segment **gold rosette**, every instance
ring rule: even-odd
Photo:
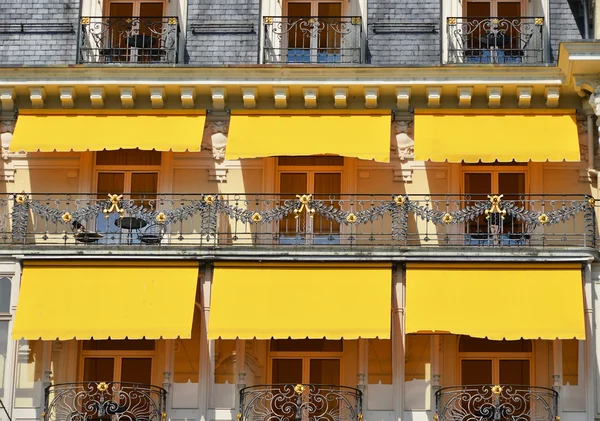
[[[67,210],[61,217],[64,223],[68,223],[72,221],[72,216]]]
[[[304,393],[305,387],[305,386],[301,384],[297,384],[294,388],[295,393],[300,394]]]

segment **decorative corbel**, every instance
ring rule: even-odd
[[[338,88],[334,88],[333,92],[334,94],[334,104],[335,108],[346,108],[347,106],[347,100],[348,88],[344,87],[340,87]]]
[[[457,91],[458,103],[459,108],[470,108],[471,106],[471,101],[472,97],[473,89],[472,87],[459,87]]]
[[[275,108],[281,109],[283,108],[287,108],[287,101],[289,92],[289,88],[274,88],[274,98]]]
[[[560,93],[560,88],[556,87],[548,87],[545,89],[546,99],[546,106],[549,108],[554,108],[558,107],[559,103]]]
[[[532,94],[532,87],[517,87],[517,91],[518,105],[521,108],[530,108],[531,104]]]
[[[182,107],[187,109],[194,108],[195,104],[195,100],[196,92],[194,87],[181,87],[180,90],[180,95],[182,106]]]
[[[13,88],[5,88],[0,89],[0,93],[1,111],[13,111],[16,98],[15,96],[15,92]]]
[[[257,88],[255,87],[244,87],[246,88],[242,88],[242,96],[243,100],[244,108],[249,109],[253,109],[256,107],[256,103],[258,95],[257,92]]]
[[[365,108],[370,108],[368,109],[377,108],[378,104],[378,100],[379,90],[378,88],[365,88],[364,90],[365,102]]]
[[[164,102],[166,98],[165,88],[161,87],[153,87],[151,88],[150,89],[150,98],[152,106],[152,108],[164,108]]]
[[[212,87],[211,90],[211,95],[213,110],[217,110],[220,111],[225,110],[226,92],[225,87]]]
[[[427,95],[428,107],[431,108],[438,108],[440,107],[441,97],[441,87],[430,87],[426,89]]]
[[[135,94],[135,88],[133,87],[121,87],[120,90],[120,97],[123,109],[124,108],[133,108],[134,106]]]
[[[488,107],[491,108],[498,108],[501,106],[502,92],[502,87],[489,87],[488,89],[487,87],[488,103]]]
[[[90,87],[89,89],[90,95],[90,99],[92,108],[100,108],[104,107],[104,88],[100,87]]]
[[[30,95],[31,106],[34,108],[43,108],[44,106],[45,96],[46,98],[45,89],[42,87],[33,87],[29,89]]]
[[[203,150],[210,151],[214,160],[214,168],[209,168],[209,181],[223,182],[227,182],[227,167],[224,161],[228,136],[229,123],[226,121],[209,121],[205,128],[201,149]]]
[[[397,110],[402,111],[408,111],[410,102],[411,91],[411,87],[405,87],[401,88],[396,88],[396,102]]]
[[[318,93],[318,88],[304,88],[303,90],[304,98],[304,102],[305,108],[310,109],[315,108],[317,107]]]
[[[76,97],[75,89],[72,87],[60,87],[59,90],[59,95],[61,103],[63,108],[73,108]]]

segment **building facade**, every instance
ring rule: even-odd
[[[578,421],[600,419],[598,331],[598,239],[600,75],[599,6],[586,0],[66,0],[3,0],[0,11],[0,420],[255,421]]]

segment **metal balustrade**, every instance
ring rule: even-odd
[[[436,421],[558,421],[558,393],[552,389],[525,385],[462,385],[443,388],[435,392],[436,402]]]
[[[246,387],[240,391],[240,408],[238,416],[238,421],[362,421],[362,403],[363,395],[361,391],[354,388],[336,385],[300,384],[272,384]]]
[[[88,420],[137,421],[166,421],[166,390],[157,386],[131,383],[111,382],[80,382],[51,385],[45,389],[45,406],[42,415],[42,421]]]
[[[360,195],[221,194],[134,195],[128,194],[23,194],[7,195],[0,200],[0,243],[25,246],[64,245],[85,245],[97,247],[124,246],[199,247],[330,247],[337,248],[360,247],[432,247],[449,246],[472,247],[596,247],[596,219],[594,198],[586,195]]]
[[[177,17],[127,17],[102,16],[98,17],[81,17],[81,33],[79,49],[79,63],[109,64],[113,63],[124,64],[177,64],[178,54],[180,29]]]
[[[315,16],[303,17],[281,16],[265,16],[263,20],[264,34],[263,59],[265,63],[312,64],[360,64],[362,60],[361,44],[362,36],[362,18],[357,16],[321,17]]]
[[[544,63],[544,18],[540,17],[448,17],[447,25],[448,62],[459,64],[523,64],[528,65]]]

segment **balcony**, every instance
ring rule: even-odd
[[[447,25],[448,63],[457,64],[500,64],[535,65],[544,63],[544,19],[540,17],[522,17],[510,18],[488,17],[477,18],[469,17],[448,17]]]
[[[240,411],[238,415],[238,421],[362,421],[362,392],[357,389],[338,385],[296,384],[274,384],[270,385],[260,385],[243,388],[240,392]]]
[[[362,18],[355,16],[333,17],[320,17],[316,16],[306,17],[274,16],[263,17],[264,33],[263,62],[269,64],[275,63],[282,64],[322,64],[326,65],[349,64],[362,64],[361,42],[362,38]]]
[[[540,387],[517,385],[467,385],[443,388],[435,392],[437,413],[434,418],[438,421],[471,421],[475,420],[514,421],[554,421],[559,420],[558,413],[558,393],[554,390]]]
[[[41,246],[48,245],[109,247],[113,246],[212,247],[327,247],[340,248],[363,247],[411,247],[450,246],[473,247],[596,247],[595,200],[588,195],[519,195],[508,199],[501,195],[352,195],[202,194],[150,196],[121,194],[102,195],[52,194],[45,195],[31,194],[6,195],[0,202],[0,243],[25,246]]]
[[[180,29],[177,17],[81,17],[81,35],[79,49],[79,63],[92,64],[133,64],[137,65],[152,64],[176,64],[178,57],[179,51],[179,35]]]
[[[115,421],[121,420],[128,421],[164,421],[166,417],[166,390],[157,386],[130,383],[108,382],[82,382],[51,385],[45,389],[45,406],[42,415],[42,421],[87,420],[96,420],[109,419]]]

